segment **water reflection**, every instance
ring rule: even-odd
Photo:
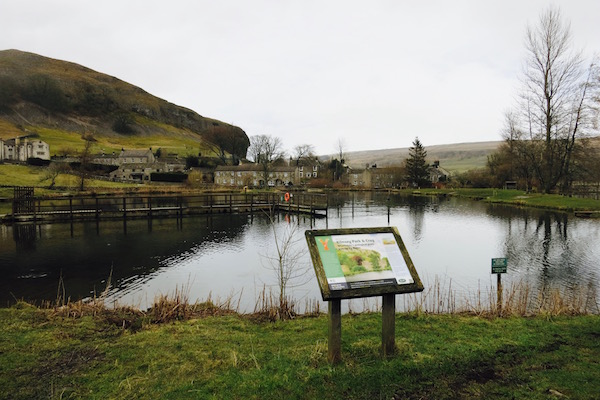
[[[265,267],[265,256],[272,251],[273,232],[267,218],[261,214],[247,215],[220,215],[173,219],[89,222],[85,223],[0,226],[0,302],[4,305],[21,298],[35,301],[55,299],[61,276],[69,296],[74,299],[89,297],[104,290],[107,278],[112,275],[111,299],[124,303],[143,306],[151,302],[157,294],[173,293],[176,288],[185,286],[191,300],[232,296],[238,298],[242,309],[251,312],[260,290],[274,284],[272,271]],[[575,291],[589,286],[598,294],[600,221],[577,219],[567,214],[469,201],[453,198],[406,197],[384,193],[337,193],[330,197],[329,219],[277,215],[276,230],[297,224],[300,237],[306,229],[396,226],[426,287],[440,281],[452,287],[459,299],[492,285],[490,258],[508,257],[510,270],[503,278],[507,283],[523,281],[544,293],[556,287]],[[293,294],[298,300],[320,298],[317,282],[313,279],[305,285],[294,289]],[[300,261],[311,264],[307,251]]]

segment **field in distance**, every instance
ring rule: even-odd
[[[427,153],[427,158],[430,163],[434,161],[440,161],[440,166],[452,173],[459,173],[474,169],[482,168],[486,166],[488,156],[497,150],[502,141],[489,141],[485,142],[460,143],[452,144],[425,146]],[[346,162],[350,166],[354,168],[363,168],[367,165],[377,164],[378,167],[385,167],[393,165],[400,165],[408,156],[408,148],[396,148],[392,149],[372,150],[364,151],[348,152]]]

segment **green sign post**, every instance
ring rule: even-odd
[[[491,272],[497,274],[497,296],[498,314],[501,315],[502,311],[502,287],[501,274],[507,273],[507,268],[508,262],[507,258],[491,258]]]
[[[508,266],[507,258],[492,258],[491,263],[491,272],[494,273],[499,274],[508,272],[507,271],[507,264]]]

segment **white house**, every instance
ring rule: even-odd
[[[30,158],[37,158],[45,160],[50,160],[50,155],[49,146],[47,143],[40,140],[32,140],[25,138],[12,138],[14,139],[4,140],[0,139],[0,160],[26,161]]]

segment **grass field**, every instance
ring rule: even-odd
[[[0,397],[14,399],[50,398],[125,399],[419,399],[545,399],[552,398],[595,399],[600,391],[600,316],[542,316],[527,318],[490,318],[466,315],[397,314],[396,319],[396,355],[388,360],[381,357],[381,315],[376,313],[342,316],[342,363],[331,366],[327,359],[327,316],[301,317],[289,321],[266,322],[249,315],[228,314],[193,318],[189,320],[128,326],[123,311],[88,313],[66,312],[60,309],[40,309],[20,303],[13,308],[0,310]]]
[[[185,136],[180,131],[178,135],[169,136],[162,134],[132,135],[130,136],[116,135],[110,136],[106,135],[102,136],[96,136],[91,149],[91,153],[99,153],[103,152],[109,154],[113,152],[119,153],[122,148],[129,149],[145,149],[152,148],[154,152],[160,147],[164,154],[171,153],[184,157],[188,155],[198,155],[198,153],[207,151],[204,145],[197,135],[190,133]],[[49,143],[51,155],[69,154],[74,155],[83,150],[85,142],[79,133],[65,131],[46,128],[35,128],[35,132],[39,135],[39,139]],[[147,121],[147,123],[158,123],[153,121]],[[164,128],[167,129],[170,127],[165,125]]]
[[[564,196],[553,194],[529,193],[517,190],[508,190],[488,188],[480,189],[472,189],[465,188],[461,189],[424,189],[416,191],[412,190],[406,190],[405,192],[415,195],[430,195],[437,196],[442,195],[457,196],[495,203],[499,203],[557,210],[568,212],[581,211],[600,211],[600,200]]]

